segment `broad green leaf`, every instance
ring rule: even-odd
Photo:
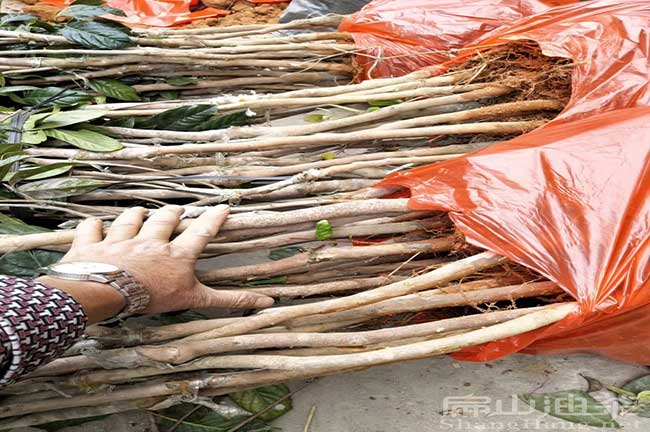
[[[173,77],[165,80],[166,83],[170,85],[177,86],[183,86],[194,85],[198,83],[198,79],[197,78],[189,77]]]
[[[390,106],[402,103],[403,102],[400,98],[395,100],[384,100],[372,101],[368,101],[368,104],[372,107],[377,107],[377,108]]]
[[[117,49],[129,46],[133,44],[129,35],[125,32],[111,25],[95,20],[97,21],[73,21],[67,24],[59,31],[63,37],[72,42],[88,48],[101,49]]]
[[[154,129],[180,131],[189,131],[202,130],[202,126],[217,112],[217,106],[213,105],[190,105],[168,110],[153,116],[148,119],[136,123],[136,127],[144,129]]]
[[[30,278],[35,276],[39,268],[52,264],[60,260],[63,254],[58,252],[53,252],[41,250],[30,250],[0,255],[0,274],[10,275]],[[43,228],[29,225],[19,220],[0,213],[0,235],[17,235],[38,233],[50,231]]]
[[[168,430],[175,425],[179,419],[183,419],[176,428],[176,432],[226,432],[239,425],[242,421],[248,418],[245,416],[239,416],[232,418],[227,418],[205,407],[201,407],[195,411],[195,406],[190,404],[181,404],[164,410],[156,415],[157,421],[161,431]],[[237,432],[271,432],[276,430],[259,419],[255,419],[237,430]]]
[[[267,421],[280,417],[292,409],[292,399],[288,398],[278,403],[275,402],[289,394],[289,388],[283,384],[277,384],[233,393],[228,396],[239,406],[252,414],[256,414],[265,409],[271,405],[275,404],[271,409],[260,416],[261,419]]]
[[[4,180],[4,179],[11,170],[13,165],[29,157],[28,155],[25,155],[19,152],[13,152],[11,153],[7,153],[3,154],[0,160],[0,180]]]
[[[5,94],[13,93],[21,91],[34,90],[40,89],[39,88],[39,87],[23,85],[18,85],[20,86],[9,86],[0,88],[0,95]]]
[[[650,383],[650,375],[646,375],[633,380],[625,384],[622,388],[623,392],[619,392],[618,399],[621,405],[627,410],[629,410],[642,417],[650,417],[650,403],[649,399]]]
[[[195,130],[198,131],[215,130],[224,129],[235,126],[239,126],[247,124],[249,122],[249,118],[244,110],[240,112],[237,112],[220,116],[213,117],[208,121]]]
[[[89,192],[103,186],[105,182],[89,179],[85,179],[69,177],[63,178],[56,178],[34,181],[18,186],[17,190],[35,199],[47,199],[62,198],[81,194]]]
[[[89,82],[90,87],[97,92],[110,98],[125,101],[139,101],[140,97],[134,88],[115,79],[97,79]]]
[[[33,131],[23,131],[21,138],[21,143],[35,145],[44,142],[47,138],[44,132],[39,130]]]
[[[91,96],[84,92],[78,90],[59,88],[61,87],[46,87],[42,88],[38,88],[35,90],[27,91],[23,97],[18,98],[19,102],[28,105],[33,106],[37,105],[45,107],[56,106],[64,106],[75,105],[81,103],[86,102],[91,100]]]
[[[72,111],[62,111],[51,113],[41,113],[32,115],[25,124],[25,129],[49,129],[58,128],[91,121],[104,116],[108,111],[92,110],[74,110]]]
[[[620,428],[620,426],[612,417],[607,408],[586,392],[581,390],[572,390],[553,393],[537,394],[524,394],[519,396],[521,400],[537,410],[558,418],[574,423],[597,427]]]
[[[78,19],[91,18],[108,14],[119,16],[127,16],[122,10],[108,6],[90,5],[84,5],[74,4],[58,12],[60,16],[66,16]]]
[[[67,162],[61,162],[59,163],[55,163],[48,165],[39,166],[27,168],[23,168],[9,176],[5,177],[6,181],[9,181],[13,183],[23,180],[27,180],[34,181],[57,176],[67,172],[75,165],[75,163]]]
[[[328,220],[321,220],[316,223],[316,230],[315,235],[317,240],[322,241],[330,239],[333,233],[333,228]]]
[[[37,17],[33,15],[24,13],[13,13],[11,14],[6,14],[0,17],[0,27],[10,23],[26,22],[34,20],[37,20]]]
[[[287,258],[295,255],[305,251],[300,247],[285,247],[281,248],[277,248],[270,251],[268,255],[271,260],[278,260]]]
[[[63,141],[85,150],[97,152],[111,152],[123,148],[123,145],[118,141],[113,138],[107,136],[93,131],[81,129],[81,130],[52,129],[44,131],[47,136]]]

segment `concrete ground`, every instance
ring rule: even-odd
[[[449,430],[460,431],[583,431],[604,429],[581,426],[544,415],[517,401],[517,394],[536,392],[540,393],[587,388],[587,383],[579,374],[597,378],[607,385],[621,386],[630,380],[650,373],[647,367],[626,364],[590,355],[556,356],[539,356],[516,355],[490,363],[460,363],[446,356],[379,367],[360,372],[322,378],[306,387],[294,395],[294,409],[274,423],[287,432],[303,432],[311,406],[317,407],[310,430],[314,432],[436,432]],[[629,414],[615,417],[627,432],[644,432],[650,430],[650,419]],[[608,407],[608,392],[601,392],[594,395]]]
[[[475,432],[563,431],[588,431],[609,430],[578,425],[545,415],[518,401],[516,395],[524,393],[540,393],[588,388],[586,382],[579,374],[599,379],[606,385],[622,386],[630,380],[650,373],[647,367],[626,364],[590,355],[556,356],[538,356],[515,355],[489,363],[460,363],[448,357],[440,357],[373,368],[360,372],[322,378],[309,384],[293,396],[294,409],[273,424],[285,432],[304,432],[310,410],[317,407],[308,431],[313,432],[440,432],[449,430]],[[65,428],[60,432],[156,432],[156,427],[144,412],[116,415],[80,426]],[[627,432],[647,432],[650,428],[650,418],[643,418],[630,414],[625,415],[613,414],[616,420]],[[617,409],[609,392],[603,391],[592,394],[614,413]],[[295,382],[290,385],[293,389],[300,388],[302,384]],[[30,428],[21,431],[39,432]]]

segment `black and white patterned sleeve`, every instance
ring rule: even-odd
[[[87,320],[86,314],[80,304],[63,291],[43,285],[32,280],[0,275],[0,386],[7,385],[40,366],[59,356],[83,335]]]

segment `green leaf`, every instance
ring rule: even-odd
[[[89,82],[90,87],[97,92],[110,98],[125,101],[139,101],[140,97],[134,88],[115,79],[97,79]]]
[[[232,418],[227,418],[205,407],[200,407],[197,411],[195,406],[190,404],[181,404],[162,411],[156,415],[160,430],[168,430],[175,425],[178,420],[183,418],[176,429],[176,432],[226,432],[237,426],[248,417],[244,416],[239,416]],[[236,431],[241,432],[271,432],[275,429],[258,419],[255,419]]]
[[[169,78],[165,80],[166,83],[170,85],[177,86],[183,86],[194,85],[198,83],[198,79],[197,78],[189,77],[172,77],[174,78]]]
[[[581,390],[572,390],[553,393],[537,394],[524,394],[519,396],[521,400],[537,410],[558,418],[574,423],[597,427],[621,428],[620,426],[612,417],[608,410],[599,402],[586,392]]]
[[[3,180],[6,176],[11,170],[13,165],[22,160],[26,159],[30,156],[25,155],[20,152],[10,152],[2,154],[0,161],[0,180]]]
[[[164,91],[153,93],[149,93],[150,96],[155,96],[155,95],[159,96],[159,100],[177,100],[181,94],[177,91],[173,90],[168,90],[170,91]]]
[[[24,13],[13,13],[11,14],[7,14],[0,17],[0,27],[4,26],[9,23],[28,22],[28,21],[37,20],[37,17],[33,15]]]
[[[17,190],[35,199],[47,199],[62,198],[81,194],[89,192],[98,188],[104,186],[104,182],[90,179],[85,179],[68,177],[56,178],[35,181],[18,186]]]
[[[119,9],[107,6],[91,5],[82,5],[74,4],[60,11],[58,15],[72,17],[78,19],[92,18],[108,14],[119,16],[126,16],[125,12]]]
[[[650,384],[650,375],[646,375],[628,382],[624,385],[619,393],[618,400],[622,407],[642,417],[650,417],[650,402],[649,398]]]
[[[223,129],[235,126],[239,126],[247,124],[249,121],[249,117],[247,116],[245,111],[242,111],[215,117],[212,117],[209,121],[205,123],[199,128],[194,130],[198,131],[215,130]]]
[[[102,21],[73,21],[67,24],[60,32],[63,37],[72,42],[88,48],[99,49],[117,49],[126,47],[133,44],[129,35],[124,31]]]
[[[311,123],[319,123],[324,121],[330,119],[330,116],[324,114],[314,113],[316,114],[312,114],[305,116],[304,120]]]
[[[80,123],[91,121],[104,116],[108,111],[92,110],[74,110],[72,111],[65,111],[42,113],[32,115],[24,125],[24,129],[49,129],[58,128]]]
[[[197,105],[185,106],[165,111],[141,122],[137,123],[137,127],[145,129],[156,129],[178,131],[189,131],[204,130],[202,125],[206,124],[217,111],[217,106],[201,104],[203,105]]]
[[[324,160],[333,160],[336,158],[336,154],[333,152],[329,152],[322,154],[321,157]]]
[[[48,432],[55,432],[61,429],[70,427],[74,427],[78,426],[94,421],[100,420],[107,417],[107,415],[102,415],[100,416],[88,417],[84,418],[65,420],[58,421],[40,425],[39,424],[38,429],[42,429]]]
[[[322,241],[330,239],[333,233],[333,228],[328,220],[321,220],[316,223],[316,240]]]
[[[5,180],[14,183],[23,180],[30,180],[30,181],[43,179],[57,176],[67,172],[76,164],[68,161],[46,165],[28,168],[23,168],[9,176],[5,176]]]
[[[278,403],[275,402],[289,394],[289,388],[283,384],[277,384],[233,393],[228,396],[238,405],[250,413],[256,414],[265,409],[271,405],[275,404],[270,410],[259,416],[263,420],[268,421],[280,417],[292,409],[292,401],[290,397]]]
[[[399,99],[395,100],[386,100],[372,101],[368,101],[368,104],[372,107],[376,107],[380,108],[381,107],[385,107],[394,105],[399,104],[403,102],[403,100]]]
[[[207,316],[198,312],[190,310],[184,310],[186,311],[170,312],[160,314],[158,318],[160,322],[164,325],[176,324],[185,323],[193,321],[209,319]]]
[[[75,105],[81,103],[86,102],[91,100],[91,96],[84,92],[77,90],[69,89],[65,89],[58,87],[46,87],[42,88],[38,88],[35,90],[27,91],[22,98],[18,98],[20,103],[31,106],[40,105],[45,107],[54,106],[64,106]]]
[[[375,112],[381,109],[380,107],[374,106],[367,109],[368,114],[369,113]]]
[[[77,130],[54,129],[44,131],[47,136],[63,141],[85,150],[97,152],[111,152],[123,148],[123,145],[118,141],[113,138],[107,136],[93,131],[83,129]]]
[[[295,255],[305,251],[300,247],[285,247],[281,248],[277,248],[270,251],[268,255],[271,260],[278,260],[287,258]]]
[[[105,0],[75,0],[71,5],[75,6],[78,5],[85,5],[100,6],[105,4]]]
[[[0,256],[0,274],[10,275],[30,278],[35,276],[39,268],[52,264],[59,261],[63,255],[62,253],[39,250],[30,250],[5,254]],[[17,219],[1,214],[0,215],[0,235],[17,235],[47,232],[50,230],[39,227],[29,225]]]
[[[23,85],[21,86],[9,86],[0,88],[0,95],[5,94],[13,93],[21,91],[31,90],[35,90],[39,89],[39,87]]]
[[[21,143],[35,145],[44,142],[47,138],[44,132],[39,130],[34,131],[23,131],[21,138]]]
[[[288,280],[288,276],[274,276],[276,277],[262,278],[254,279],[246,282],[245,285],[250,286],[259,286],[270,285],[283,284],[287,284]]]

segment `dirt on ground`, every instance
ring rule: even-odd
[[[199,20],[181,27],[231,26],[235,25],[258,24],[271,24],[278,23],[279,19],[283,12],[289,4],[289,2],[265,4],[256,4],[243,0],[201,0],[202,4],[207,7],[226,10],[230,12],[227,16],[219,18],[211,18],[203,20]],[[43,3],[38,0],[21,0],[25,5],[22,9],[23,12],[35,15],[45,22],[64,22],[70,18],[56,16],[61,9],[56,6]]]
[[[221,18],[198,21],[192,25],[195,27],[200,26],[227,26],[253,24],[276,24],[284,11],[290,2],[266,4],[255,4],[247,1],[219,0],[200,0],[206,6],[230,11],[229,15]]]

